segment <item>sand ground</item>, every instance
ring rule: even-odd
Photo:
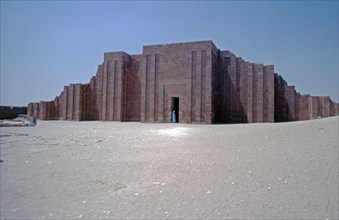
[[[39,121],[37,127],[1,127],[1,181],[0,198],[1,204],[0,215],[1,219],[169,219],[245,219],[338,219],[338,128],[339,116],[330,118],[299,122],[268,124],[212,125],[159,124],[99,122]]]

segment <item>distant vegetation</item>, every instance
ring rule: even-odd
[[[13,119],[17,117],[18,117],[19,114],[27,114],[27,107],[16,107],[4,106],[0,106],[0,119]]]

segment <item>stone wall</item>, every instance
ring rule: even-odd
[[[69,86],[65,86],[64,89],[59,96],[55,97],[54,101],[44,101],[33,103],[29,103],[27,113],[28,116],[35,116],[41,120],[78,120],[76,121],[85,120],[92,120],[92,109],[91,96],[91,92],[88,84],[70,84]]]
[[[141,75],[141,122],[170,122],[170,116],[173,109],[173,99],[178,98],[178,105],[179,122],[188,123],[212,123],[212,62],[213,54],[218,50],[210,40],[205,42],[181,43],[176,44],[143,46],[143,57]]]
[[[283,77],[277,74],[275,74],[274,77],[274,86],[275,90],[274,97],[274,106],[275,110],[274,119],[275,122],[282,122],[287,121],[287,120],[289,113],[287,101],[286,96],[285,98],[286,93],[285,91],[287,86],[287,82],[283,79]]]
[[[124,102],[123,109],[123,121],[140,121],[141,119],[140,115],[141,107],[141,83],[140,79],[141,75],[141,69],[142,55],[133,55],[128,63],[125,63],[125,73],[123,76],[123,104]]]
[[[236,123],[243,122],[247,123],[264,122],[274,122],[274,66],[270,65],[256,64],[247,62],[228,51],[221,51],[220,54],[221,57],[220,62],[219,92],[224,96],[221,99],[221,103],[218,103],[218,108],[224,110],[219,110],[217,114],[218,121],[228,123]]]
[[[290,121],[307,120],[338,115],[338,104],[334,102],[327,96],[312,96],[308,94],[301,94],[296,91],[294,86],[289,86],[283,78],[279,75],[275,73],[275,103],[274,103],[276,111],[275,114],[275,121],[278,122]]]
[[[122,92],[122,82],[123,74],[126,74],[124,66],[126,61],[127,63],[129,59],[129,55],[123,52],[115,52],[111,53],[105,53],[104,57],[103,70],[103,81],[102,112],[102,121],[122,121],[123,118],[122,113],[122,99],[123,101]]]
[[[103,87],[103,64],[99,65],[98,66],[97,71],[95,76],[92,77],[89,84],[90,88],[90,97],[92,105],[91,119],[96,120],[102,120],[102,107]]]
[[[193,42],[144,46],[142,55],[130,55],[124,52],[113,52],[105,53],[103,62],[99,64],[96,73],[87,84],[72,84],[65,86],[62,92],[53,101],[33,103],[28,103],[27,114],[36,116],[40,119],[45,120],[57,119],[64,120],[140,121],[145,122],[171,122],[171,111],[176,111],[178,121],[182,123],[247,123],[278,122],[304,120],[333,116],[339,114],[339,104],[334,102],[328,97],[305,95],[298,93],[294,87],[287,84],[283,77],[274,72],[274,66],[248,62],[228,51],[221,51],[210,41]]]

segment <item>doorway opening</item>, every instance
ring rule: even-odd
[[[179,121],[179,97],[172,97],[171,108],[171,122],[174,123],[178,123]]]

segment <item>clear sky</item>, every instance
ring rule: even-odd
[[[295,85],[298,91],[305,94],[320,95],[330,95],[334,101],[338,101],[338,1],[189,1],[185,2],[179,1],[5,1],[1,0],[1,105],[26,105],[32,101],[51,100],[62,92],[63,86],[72,83],[87,83],[96,72],[97,67],[103,60],[103,53],[111,51],[124,51],[131,54],[141,54],[143,45],[206,40],[213,40],[218,49],[229,50],[248,61],[275,65],[275,71],[284,77],[290,85]]]

